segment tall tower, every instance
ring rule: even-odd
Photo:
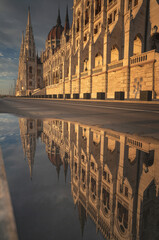
[[[16,88],[16,96],[24,96],[31,95],[33,91],[37,86],[37,80],[36,82],[37,76],[37,64],[36,51],[33,33],[31,22],[30,7],[28,9],[28,16],[26,30],[25,39],[23,34],[22,36],[22,40],[20,53],[19,60],[19,67],[17,83]]]
[[[32,27],[31,23],[30,8],[29,6],[28,13],[28,17],[26,29],[25,42],[25,51],[26,69],[26,85],[27,95],[29,95],[36,87],[36,52],[34,39]]]

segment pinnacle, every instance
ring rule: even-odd
[[[31,20],[30,9],[30,5],[28,8],[28,18],[27,25],[30,26],[31,24]]]

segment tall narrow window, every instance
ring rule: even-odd
[[[131,9],[132,7],[132,0],[129,0],[128,3],[128,9]]]
[[[133,55],[141,54],[142,52],[142,42],[140,37],[138,36],[136,36],[134,40],[133,49]]]
[[[134,5],[135,7],[138,3],[138,0],[134,0]]]
[[[95,57],[95,67],[102,66],[102,55],[99,53],[97,53]]]
[[[111,50],[111,62],[119,61],[119,51],[117,47],[115,46],[113,46]]]
[[[101,13],[101,0],[96,0],[95,3],[95,15],[97,15],[100,11]]]
[[[80,24],[80,12],[78,12],[77,16],[78,14],[76,25],[76,31],[79,32]]]
[[[89,1],[87,1],[85,13],[85,26],[89,21]]]
[[[77,32],[79,32],[79,17],[77,20]]]
[[[118,212],[117,216],[118,222],[120,229],[122,232],[123,233],[125,233],[128,228],[128,211],[122,204],[118,202]]]
[[[32,73],[32,67],[30,65],[29,69],[29,73]]]

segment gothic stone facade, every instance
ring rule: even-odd
[[[115,92],[123,92],[126,99],[140,99],[140,91],[151,91],[154,99],[159,97],[159,34],[158,30],[159,24],[159,15],[158,17],[159,4],[157,0],[153,0],[149,1],[145,0],[74,0],[73,9],[73,21],[70,29],[69,26],[68,14],[66,15],[65,28],[61,24],[60,14],[58,15],[57,24],[52,28],[47,37],[45,49],[42,53],[41,58],[43,65],[43,85],[45,90],[45,94],[50,97],[59,98],[114,98]],[[36,90],[34,95],[42,95]]]
[[[73,10],[73,21],[71,29],[63,32],[60,37],[58,46],[55,46],[54,41],[46,40],[46,50],[42,53],[43,67],[43,78],[46,89],[46,94],[54,97],[75,98],[95,98],[104,96],[106,98],[114,98],[115,91],[121,91],[125,93],[125,98],[131,98],[136,99],[140,97],[140,90],[147,90],[152,91],[153,98],[159,98],[159,55],[157,51],[159,48],[159,44],[158,40],[159,34],[157,31],[159,22],[159,18],[157,13],[159,9],[159,3],[155,0],[150,1],[142,0],[91,0],[80,0],[74,1]]]
[[[16,96],[24,96],[31,95],[35,89],[39,89],[43,87],[42,75],[43,67],[40,59],[37,54],[36,56],[36,51],[33,33],[31,22],[30,12],[29,8],[28,15],[28,19],[26,28],[26,32],[25,39],[23,33],[22,36],[22,40],[20,53],[19,62],[19,69],[17,82],[16,87]]]

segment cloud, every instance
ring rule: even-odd
[[[31,20],[32,24],[36,48],[39,53],[45,48],[45,41],[50,30],[56,23],[57,16],[59,4],[59,1],[47,0],[33,0],[35,1],[25,0],[22,1],[18,0],[1,0],[0,6],[0,69],[0,84],[6,80],[6,82],[6,89],[9,83],[7,81],[10,81],[12,79],[17,79],[18,71],[18,63],[22,34],[23,30],[25,34],[25,32],[27,21],[28,7],[31,2]],[[64,26],[66,7],[68,3],[70,17],[72,13],[73,0],[60,0],[60,6],[62,22]],[[72,16],[70,18],[70,26],[71,22]],[[0,85],[1,90],[2,85]]]
[[[18,60],[14,58],[9,58],[1,57],[0,60],[0,81],[3,77],[3,79],[6,78],[17,78],[18,70]]]

